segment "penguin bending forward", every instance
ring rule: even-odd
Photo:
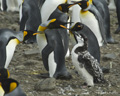
[[[40,3],[38,8],[38,3],[42,1],[37,2],[39,1],[37,0],[24,0],[24,3],[23,1],[21,8],[22,6],[22,11],[20,13],[20,29],[21,31],[25,30],[30,34],[32,34],[36,32],[38,28],[41,23],[41,18],[39,6],[40,8],[42,5],[40,5]],[[30,37],[26,36],[24,41],[26,41],[23,43],[35,43],[36,41],[36,36],[34,36]]]
[[[16,32],[12,30],[8,29],[0,29],[0,68],[7,68],[13,56],[15,49],[17,45],[18,44],[24,40],[24,36],[28,35],[27,34],[27,32],[26,31],[22,32],[23,31]]]
[[[97,60],[87,51],[88,46],[87,42],[87,38],[83,35],[76,32],[72,33],[74,34],[77,44],[74,46],[71,52],[71,56],[73,64],[74,65],[76,70],[77,70],[80,75],[82,75],[86,82],[88,86],[94,86],[94,83],[103,83],[105,82],[102,70],[101,69],[99,66],[99,64]]]
[[[67,52],[68,44],[65,44],[66,40],[68,42],[69,38],[68,40],[68,32],[67,34],[66,29],[62,28],[61,25],[66,25],[67,23],[68,22],[63,22],[56,19],[51,19],[53,20],[48,20],[47,22],[43,23],[40,25],[38,30],[40,31],[40,32],[37,37],[39,37],[39,39],[36,41],[39,43],[40,38],[39,36],[43,36],[41,34],[45,35],[44,36],[43,38],[47,41],[46,42],[45,48],[44,46],[42,50],[41,49],[42,46],[41,45],[40,47],[38,43],[39,49],[40,48],[42,56],[43,63],[45,68],[46,68],[47,71],[49,71],[49,77],[53,77],[59,79],[57,78],[64,79],[70,79],[71,77],[71,76],[68,72],[65,65],[65,56]]]

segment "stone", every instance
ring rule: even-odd
[[[107,54],[103,56],[104,61],[105,60],[109,60],[117,58],[115,57],[117,56],[113,53],[109,53],[111,54]]]
[[[48,79],[40,80],[40,81],[36,83],[34,88],[36,89],[34,90],[41,91],[47,91],[54,90],[56,86],[55,83],[55,78],[46,78]]]

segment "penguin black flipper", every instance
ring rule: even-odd
[[[120,33],[120,0],[116,0],[116,9],[117,13],[118,23],[119,24],[117,30],[115,31],[115,35],[116,34]]]
[[[4,49],[6,45],[0,40],[0,68],[4,68],[6,59],[6,53],[5,49]]]
[[[24,31],[23,30],[29,31],[27,32],[32,34],[37,31],[38,28],[41,22],[41,18],[40,11],[38,5],[38,1],[36,0],[31,0],[33,1],[29,0],[24,0],[23,4],[22,5],[22,16],[20,24],[20,30]],[[32,43],[36,42],[36,36],[32,36],[32,37],[28,39],[27,43]]]
[[[97,9],[100,13],[101,14],[102,14],[104,22],[105,31],[106,37],[107,42],[111,44],[114,44],[115,42],[111,35],[110,30],[110,15],[109,11],[108,6],[105,0],[93,0],[93,4]]]
[[[101,34],[101,35],[103,39],[105,44],[107,43],[105,34],[105,30],[102,17],[98,10],[92,5],[91,4],[91,8],[88,10],[93,13],[98,21]]]

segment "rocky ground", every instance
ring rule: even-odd
[[[75,70],[73,66],[72,65],[70,58],[66,60],[66,65],[68,70],[71,74],[73,78],[70,80],[55,80],[54,78],[46,79],[40,77],[39,74],[42,73],[46,73],[46,71],[43,66],[42,60],[40,55],[39,52],[37,44],[19,44],[16,49],[15,53],[11,62],[9,66],[9,69],[11,74],[11,78],[17,79],[22,88],[27,95],[28,96],[120,96],[120,50],[120,34],[114,34],[115,29],[116,31],[117,26],[117,22],[116,11],[114,10],[115,11],[110,11],[111,15],[110,14],[111,20],[111,32],[113,37],[117,42],[118,40],[118,44],[111,45],[109,44],[106,46],[101,47],[101,66],[107,67],[110,68],[110,73],[106,74],[104,74],[105,79],[107,80],[107,84],[99,84],[89,88],[85,88],[81,86],[83,83],[84,82],[82,78],[75,73]],[[18,13],[4,12],[0,12],[0,28],[9,28],[14,30],[17,31],[19,30],[19,15]],[[46,87],[48,90],[50,85],[51,89],[50,91],[43,89],[42,88]],[[107,53],[107,58],[106,56]],[[41,87],[41,91],[40,89]]]

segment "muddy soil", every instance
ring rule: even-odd
[[[114,34],[114,32],[118,26],[117,23],[116,11],[114,10],[115,11],[110,11],[111,27],[111,32],[113,37],[117,42],[118,40],[118,44],[109,44],[106,46],[101,47],[101,66],[107,67],[110,68],[110,73],[106,74],[104,74],[105,78],[106,79],[108,83],[106,84],[99,84],[89,88],[85,88],[81,86],[84,82],[82,78],[75,73],[75,70],[73,66],[72,65],[70,58],[66,60],[66,65],[68,70],[71,74],[73,78],[70,80],[56,80],[56,86],[55,90],[47,91],[36,91],[34,88],[35,84],[44,78],[39,77],[39,74],[42,73],[46,73],[46,71],[43,65],[42,61],[37,44],[19,44],[16,49],[15,53],[11,62],[8,68],[9,69],[11,74],[11,78],[17,79],[22,88],[27,95],[28,96],[120,96],[120,34]],[[19,30],[19,13],[12,12],[0,12],[0,28],[9,28],[14,30],[17,31]],[[114,54],[114,55],[113,59],[103,59],[104,55],[106,55],[107,54]]]

